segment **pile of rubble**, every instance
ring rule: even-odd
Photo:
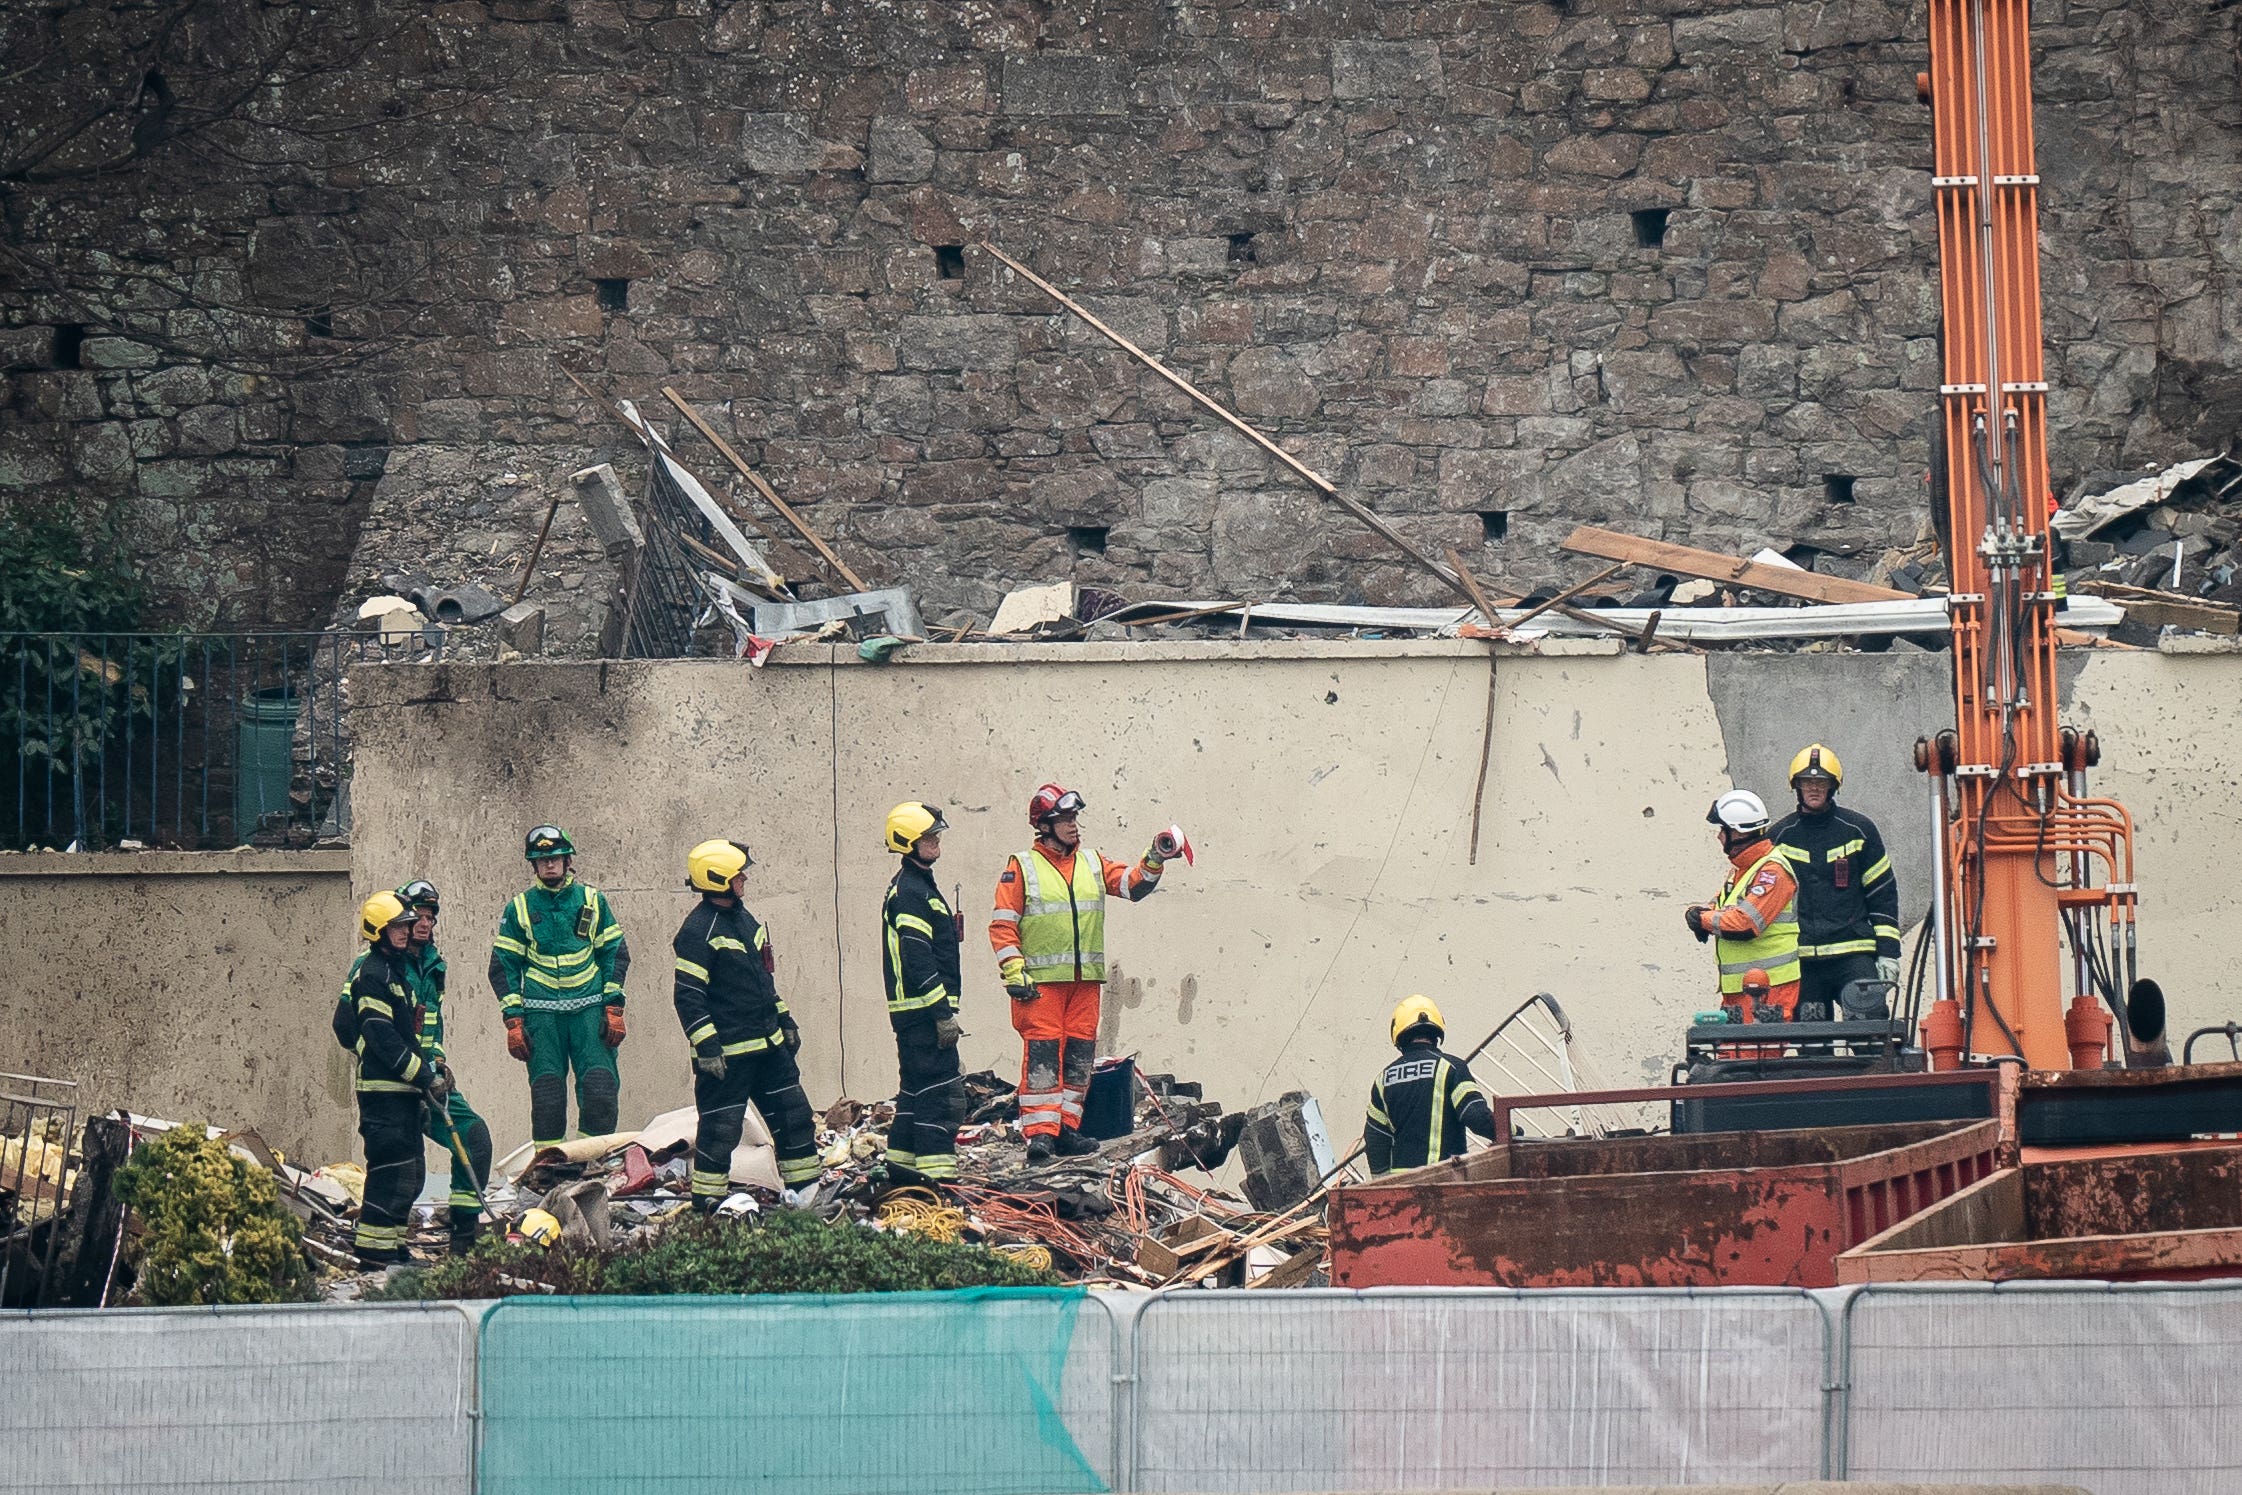
[[[1301,1286],[1323,1282],[1322,1184],[1334,1169],[1316,1103],[1300,1092],[1245,1113],[1225,1113],[1192,1083],[1139,1074],[1125,1058],[1101,1065],[1098,1086],[1130,1086],[1118,1109],[1127,1130],[1101,1140],[1094,1154],[1029,1163],[1012,1086],[987,1071],[966,1077],[971,1109],[959,1139],[959,1181],[940,1190],[886,1166],[885,1139],[893,1105],[841,1099],[822,1116],[818,1137],[822,1173],[813,1209],[826,1219],[985,1245],[1079,1283],[1138,1288],[1178,1284]],[[526,1146],[496,1163],[486,1194],[488,1227],[520,1240],[557,1227],[559,1238],[609,1251],[687,1211],[696,1114],[689,1108],[657,1115],[640,1128],[537,1150]],[[249,1133],[230,1140],[257,1148],[280,1180],[282,1198],[304,1223],[307,1251],[336,1271],[326,1288],[331,1299],[354,1299],[368,1286],[349,1248],[363,1176],[354,1164],[304,1172],[271,1157]],[[731,1164],[726,1214],[751,1214],[779,1207],[780,1184],[771,1136],[752,1109]],[[434,1259],[447,1248],[442,1197],[425,1197],[415,1208],[410,1242],[417,1256]],[[1212,1176],[1237,1153],[1246,1197],[1215,1187]]]
[[[2077,501],[2056,515],[2051,525],[2062,543],[2069,590],[2104,596],[2127,610],[2127,625],[2114,636],[2122,641],[2152,643],[2164,628],[2228,636],[2242,634],[2242,454],[2230,452],[2174,465],[2137,481]]]
[[[2054,514],[2049,524],[2056,543],[2055,558],[2070,598],[2101,598],[2117,605],[2126,616],[2108,635],[2115,642],[2152,647],[2166,630],[2233,637],[2242,631],[2242,448],[2211,457],[2178,463],[2113,488],[2077,496]],[[1945,595],[1950,581],[1937,539],[1927,536],[1912,547],[1885,553],[1867,575],[1871,582],[1928,596]]]

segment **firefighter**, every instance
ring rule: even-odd
[[[482,1188],[489,1178],[493,1144],[487,1126],[455,1084],[444,1109],[427,1113],[426,1134],[450,1157],[449,1223],[452,1252],[465,1255],[478,1240]],[[441,907],[438,889],[425,879],[414,879],[396,890],[397,897],[416,915],[404,968],[407,983],[421,1009],[420,1045],[423,1056],[448,1068],[444,1044],[444,1002],[449,971],[434,938]]]
[[[361,1267],[376,1269],[407,1261],[406,1234],[410,1210],[425,1180],[424,1108],[447,1104],[452,1086],[447,1067],[424,1057],[417,1038],[421,1015],[407,978],[414,913],[395,893],[384,891],[368,897],[359,911],[359,931],[367,947],[355,963],[346,989],[347,1009],[337,1008],[335,1031],[356,1052],[359,1129],[366,1151],[365,1193],[353,1240]]]
[[[1781,1022],[1793,1020],[1799,993],[1797,886],[1785,860],[1768,837],[1769,816],[1762,799],[1749,791],[1732,789],[1717,796],[1707,815],[1732,866],[1719,898],[1713,904],[1691,904],[1685,911],[1685,924],[1700,942],[1715,941],[1722,1005],[1731,1008],[1744,1001],[1745,976],[1754,969],[1766,972],[1769,1005]]]
[[[1798,808],[1775,825],[1771,837],[1797,882],[1800,979],[1799,1012],[1802,1021],[1826,1021],[1840,1016],[1844,988],[1856,979],[1897,983],[1900,964],[1899,896],[1895,876],[1879,830],[1869,818],[1835,803],[1844,775],[1838,756],[1817,742],[1801,750],[1791,761],[1789,773]]]
[[[507,903],[492,950],[488,977],[501,1002],[509,1054],[527,1066],[530,1085],[532,1141],[536,1147],[556,1146],[567,1139],[567,1082],[572,1069],[575,1076],[580,1134],[593,1137],[615,1131],[619,1107],[619,1077],[614,1050],[625,1039],[624,983],[630,959],[627,943],[610,901],[596,889],[574,879],[574,844],[563,830],[549,824],[535,827],[525,837],[524,853],[537,882]]]
[[[957,1178],[956,1137],[967,1106],[957,1045],[963,1033],[957,1019],[961,990],[960,921],[940,893],[933,872],[947,824],[939,810],[915,801],[893,807],[885,822],[885,848],[901,857],[882,910],[883,972],[889,1014],[898,1048],[899,1088],[886,1156],[889,1172],[900,1182],[954,1183]]]
[[[1082,844],[1077,816],[1086,804],[1080,794],[1048,783],[1036,790],[1027,814],[1036,836],[1032,847],[1009,858],[997,884],[989,931],[1002,982],[1012,1001],[1012,1023],[1024,1041],[1023,1072],[1019,1093],[1020,1116],[1030,1162],[1095,1151],[1095,1144],[1079,1135],[1082,1106],[1094,1065],[1105,964],[1104,913],[1107,894],[1139,901],[1157,890],[1165,859],[1157,843],[1134,867],[1107,859]]]
[[[1437,1006],[1423,995],[1412,995],[1395,1007],[1388,1034],[1399,1053],[1373,1084],[1363,1135],[1367,1159],[1373,1176],[1418,1167],[1464,1153],[1468,1131],[1494,1141],[1496,1134],[1493,1114],[1485,1093],[1463,1061],[1440,1050],[1445,1025]]]
[[[701,896],[675,935],[674,1005],[694,1056],[694,1089],[698,1120],[691,1192],[695,1210],[712,1214],[730,1192],[730,1160],[743,1132],[745,1107],[751,1099],[772,1131],[786,1205],[805,1207],[815,1201],[819,1171],[812,1111],[801,1085],[795,1057],[801,1043],[799,1028],[774,986],[775,963],[767,931],[744,906],[745,871],[753,862],[746,845],[716,838],[695,845],[687,855],[688,885]]]

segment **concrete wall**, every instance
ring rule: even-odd
[[[804,1062],[813,1099],[883,1094],[893,1083],[876,944],[877,902],[892,864],[879,847],[881,815],[899,798],[941,802],[953,824],[939,875],[977,916],[1004,854],[1025,843],[1022,807],[1039,780],[1059,777],[1087,793],[1086,835],[1112,855],[1134,855],[1170,819],[1190,829],[1201,857],[1147,903],[1116,911],[1106,1047],[1192,1077],[1233,1107],[1304,1085],[1322,1097],[1336,1131],[1354,1128],[1394,1000],[1415,990],[1436,996],[1467,1043],[1533,990],[1557,993],[1602,1072],[1616,1083],[1661,1079],[1690,1013],[1710,1004],[1707,958],[1682,929],[1678,907],[1717,888],[1722,864],[1701,817],[1732,771],[1779,805],[1782,766],[1799,742],[1821,736],[1847,758],[1850,800],[1883,822],[1901,868],[1904,906],[1918,916],[1928,894],[1920,786],[1905,766],[1914,737],[1945,719],[1944,655],[1490,656],[1480,643],[1349,643],[920,648],[884,668],[794,645],[763,671],[718,662],[371,668],[353,677],[358,745],[353,892],[425,874],[444,888],[456,988],[454,1058],[505,1146],[526,1134],[526,1088],[476,982],[501,900],[525,880],[518,838],[536,820],[558,820],[584,849],[579,871],[615,896],[636,953],[633,1036],[622,1051],[626,1120],[686,1099],[686,1051],[668,1004],[667,940],[687,905],[681,856],[700,837],[734,835],[756,848],[749,902],[773,928],[782,986],[810,1034]],[[2111,652],[2077,670],[2071,706],[2109,745],[2102,785],[2127,799],[2141,827],[2144,964],[2172,993],[2175,1031],[2228,1016],[2242,927],[2222,914],[2227,849],[2242,840],[2234,791],[2242,762],[2242,663]],[[1018,1054],[978,917],[966,947],[966,1062],[1009,1071]],[[1477,862],[1469,854],[1472,808],[1490,688],[1494,719]],[[326,1045],[323,1022],[311,1022],[305,1055]]]
[[[77,1081],[85,1111],[121,1106],[146,1114],[257,1127],[273,1146],[314,1163],[351,1156],[356,1143],[348,1060],[327,1032],[328,1012],[353,948],[347,853],[329,852],[42,854],[0,856],[0,944],[7,976],[0,983],[0,1068]]]

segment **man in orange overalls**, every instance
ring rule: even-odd
[[[1077,816],[1085,804],[1079,793],[1046,783],[1034,795],[1027,816],[1036,833],[1032,847],[1009,858],[997,884],[989,932],[1001,979],[1012,1002],[1012,1023],[1025,1042],[1019,1094],[1020,1116],[1031,1162],[1095,1151],[1095,1144],[1079,1136],[1083,1100],[1093,1071],[1105,969],[1104,912],[1107,894],[1138,901],[1155,891],[1166,860],[1156,845],[1134,866],[1109,860],[1082,844]]]
[[[1685,924],[1701,943],[1713,940],[1717,953],[1721,1002],[1730,1008],[1745,1002],[1746,975],[1762,971],[1769,986],[1768,1002],[1782,1022],[1792,1021],[1799,995],[1801,978],[1796,880],[1769,837],[1769,814],[1762,800],[1753,792],[1731,789],[1717,797],[1706,819],[1716,828],[1731,868],[1718,900],[1711,904],[1692,904],[1685,911]]]

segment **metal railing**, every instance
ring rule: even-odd
[[[206,849],[245,844],[296,844],[348,829],[348,745],[342,675],[354,662],[419,658],[442,647],[442,633],[432,629],[405,637],[313,632],[0,634],[0,847],[96,850],[130,846]]]
[[[9,1281],[30,1285],[26,1306],[37,1305],[44,1284],[52,1278],[70,1180],[68,1160],[74,1145],[79,1102],[76,1082],[18,1074],[0,1074],[0,1307],[10,1304]]]
[[[695,619],[704,605],[697,573],[707,565],[692,555],[688,539],[710,555],[717,540],[713,527],[678,485],[662,461],[650,461],[647,494],[646,546],[627,599],[628,621],[620,656],[632,658],[678,657],[691,653]]]

